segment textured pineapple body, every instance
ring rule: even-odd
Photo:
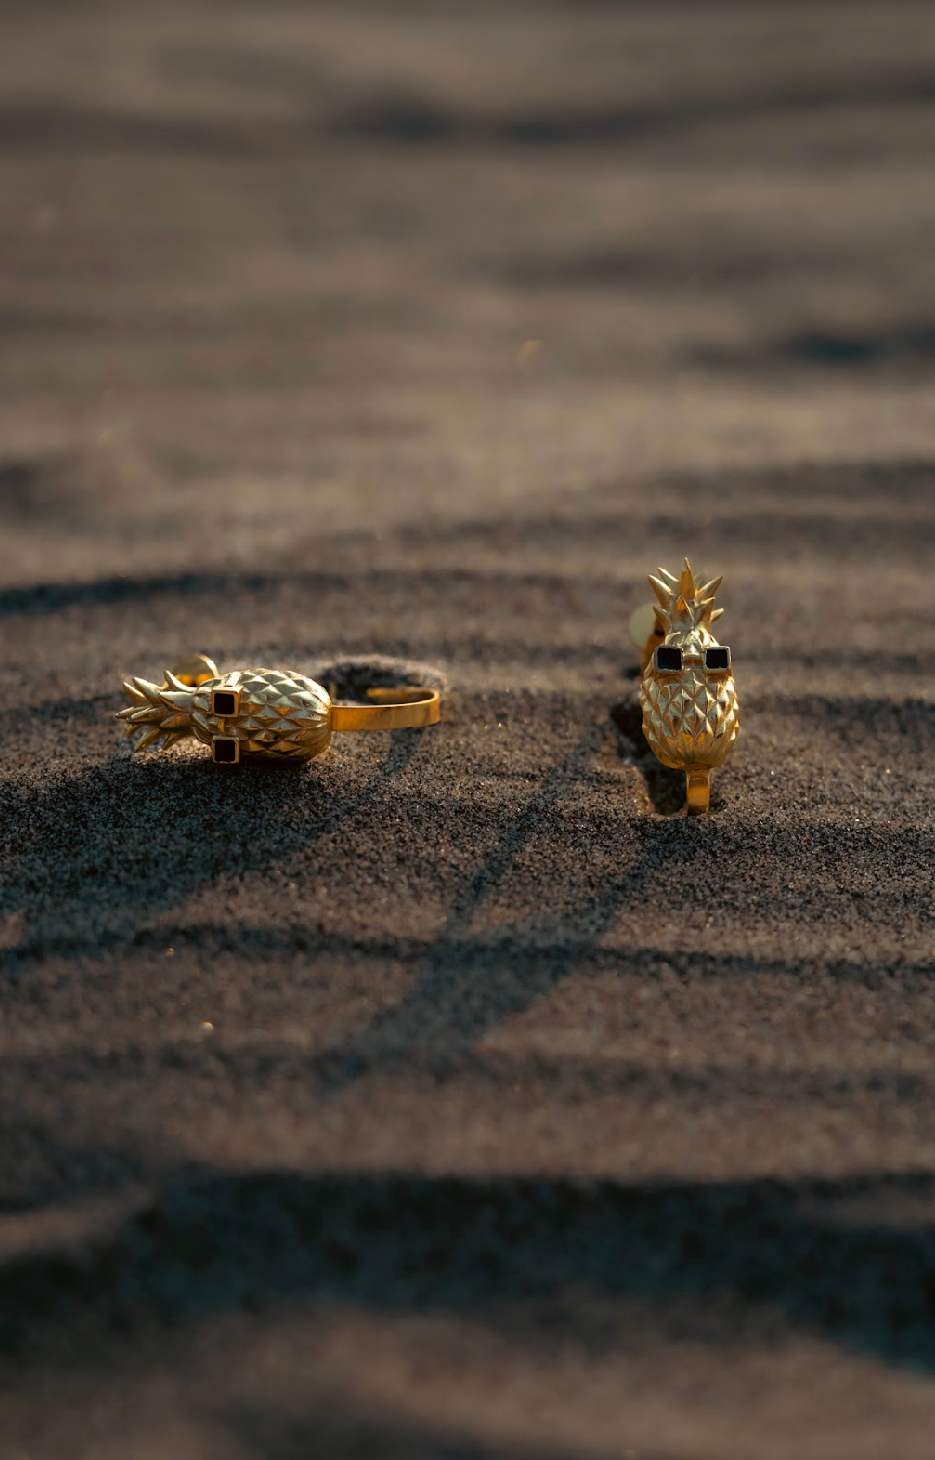
[[[257,668],[230,672],[199,685],[192,693],[190,714],[192,734],[210,746],[215,737],[232,737],[241,741],[241,753],[276,760],[309,759],[322,753],[328,746],[331,736],[331,700],[327,691],[316,682],[296,672]],[[213,691],[239,690],[239,710],[235,715],[221,716],[212,712]]]
[[[644,738],[662,764],[685,771],[688,810],[705,812],[709,805],[708,772],[723,763],[740,730],[739,705],[730,666],[730,651],[713,656],[708,669],[709,650],[723,649],[711,629],[724,610],[715,607],[715,596],[722,580],[718,577],[701,584],[686,557],[679,578],[662,568],[648,579],[656,598],[655,627],[646,644],[640,692]],[[677,670],[666,669],[666,664],[681,665]],[[680,652],[663,654],[663,648]]]
[[[657,675],[651,660],[643,672],[640,695],[643,714],[643,733],[650,747],[663,764],[679,769],[691,766],[714,768],[724,761],[739,731],[739,705],[732,676],[714,678],[706,674],[702,665],[687,665],[676,675]],[[681,648],[678,638],[672,635],[665,641]]]

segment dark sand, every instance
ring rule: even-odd
[[[0,1455],[3,1460],[611,1460],[931,1460],[935,1426],[935,969],[932,940],[935,395],[935,14],[930,4],[568,4],[24,3],[4,5],[0,57],[0,508],[3,531],[0,870]],[[446,724],[425,734],[346,738],[308,771],[220,773],[195,753],[131,762],[111,716],[122,671],[151,674],[189,645],[227,664],[313,665],[376,653],[432,666],[449,681]],[[672,785],[634,746],[628,612],[647,596],[642,575],[689,552],[702,572],[720,572],[746,725],[706,821],[671,817]]]

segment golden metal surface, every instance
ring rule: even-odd
[[[116,714],[124,722],[134,750],[165,749],[190,736],[211,747],[216,763],[237,765],[244,756],[281,761],[312,759],[326,751],[334,731],[389,730],[433,725],[440,721],[440,692],[426,687],[377,688],[367,691],[368,704],[335,704],[326,688],[296,671],[259,668],[222,672],[205,656],[191,656],[167,672],[161,686],[135,676],[122,682],[130,704]]]
[[[170,667],[170,672],[186,686],[192,686],[199,685],[209,680],[219,677],[220,672],[216,664],[209,656],[198,653],[191,653]]]
[[[715,595],[722,581],[720,577],[703,584],[697,583],[688,558],[678,579],[662,568],[648,579],[656,597],[654,625],[644,645],[640,693],[644,737],[663,765],[686,771],[686,806],[691,813],[708,810],[711,770],[722,764],[739,732],[741,715],[728,650],[726,668],[707,668],[708,649],[723,649],[711,629],[724,610],[714,607]],[[681,662],[674,671],[659,667],[657,650],[678,650]]]
[[[429,726],[440,722],[440,692],[424,687],[398,687],[394,688],[372,688],[367,691],[367,698],[378,703],[372,704],[333,704],[331,714],[332,729],[336,731],[367,731]]]

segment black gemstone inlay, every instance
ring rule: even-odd
[[[680,672],[683,666],[681,649],[670,646],[660,645],[655,652],[657,670],[665,672]]]
[[[213,741],[213,754],[215,763],[225,763],[229,764],[236,763],[239,759],[237,738],[215,737]]]
[[[217,716],[233,716],[236,712],[237,703],[235,694],[230,691],[219,691],[213,691],[212,700],[212,713]]]
[[[730,669],[730,651],[728,647],[708,647],[705,654],[705,661],[706,669],[713,671],[722,671]]]

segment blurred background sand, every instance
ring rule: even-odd
[[[673,3],[123,4],[5,4],[0,49],[0,589],[0,1456],[75,1460],[321,1457],[657,1460],[928,1460],[935,1413],[935,1041],[932,938],[935,394],[935,14],[928,4]],[[347,737],[307,772],[222,775],[193,752],[131,763],[110,717],[124,671],[152,676],[189,645],[232,667],[253,662],[314,670],[379,652],[446,678],[446,724],[421,736]],[[687,824],[636,731],[627,615],[647,597],[644,573],[687,552],[703,574],[725,573],[723,639],[733,647],[745,727],[707,820]]]

